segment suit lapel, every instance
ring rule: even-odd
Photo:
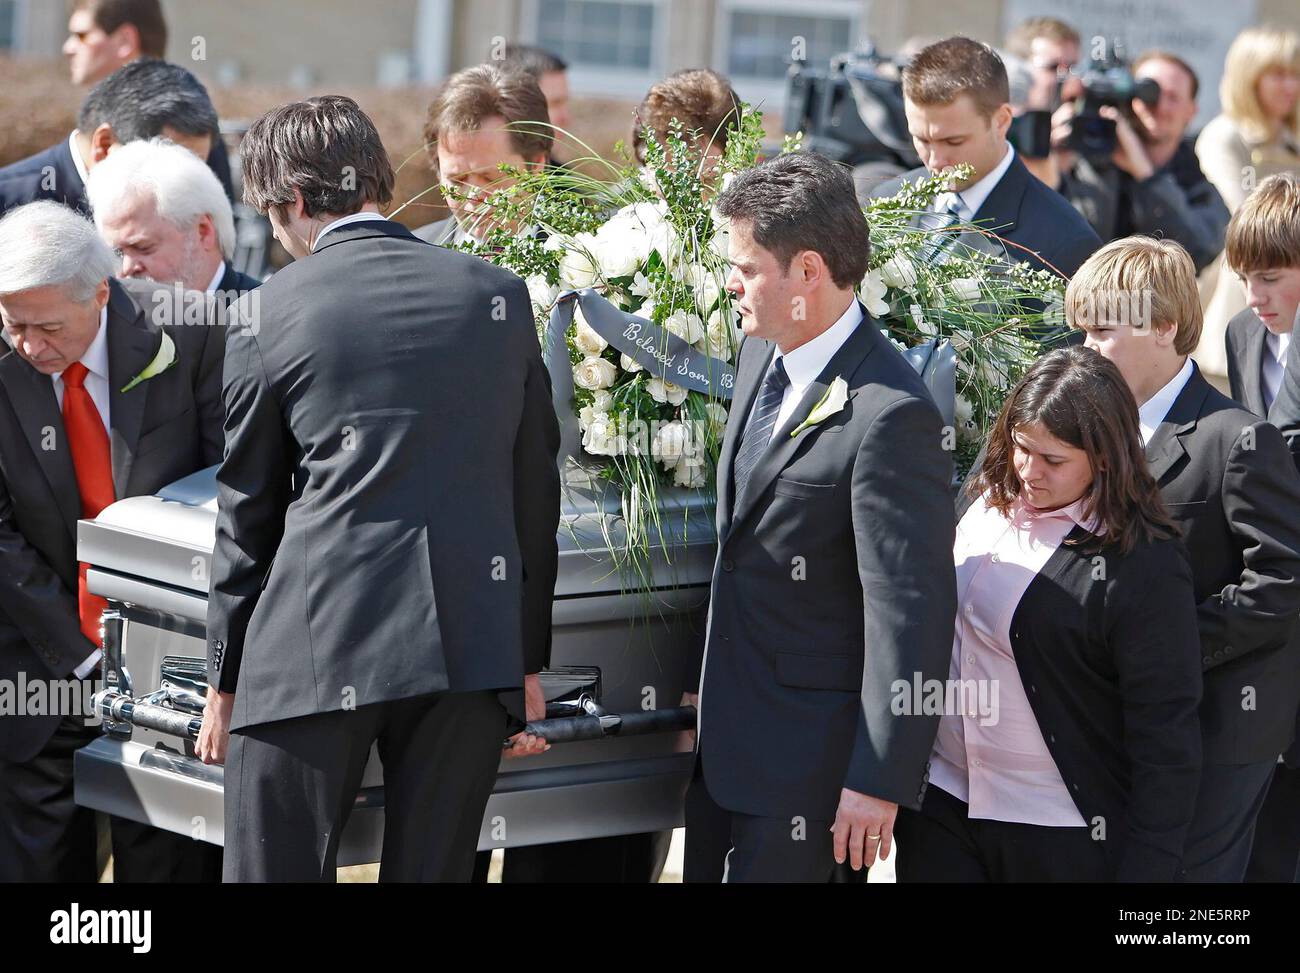
[[[116,282],[112,280],[108,312],[108,345],[110,392],[110,438],[113,479],[116,497],[127,496],[129,480],[151,385],[147,380],[124,394],[121,389],[146,368],[158,351],[161,344],[161,332]]]
[[[1209,384],[1201,375],[1197,366],[1193,363],[1193,371],[1187,383],[1177,397],[1165,418],[1156,429],[1146,449],[1150,474],[1162,488],[1166,485],[1168,472],[1188,453],[1182,439],[1195,428],[1204,401],[1210,390]]]
[[[732,473],[738,439],[746,423],[761,381],[773,356],[773,344],[762,339],[746,339],[742,342],[736,386],[737,393],[733,400],[724,441],[720,449],[716,480],[718,501],[718,536],[725,537],[729,529],[732,510],[734,487]],[[747,347],[750,354],[742,354]]]
[[[1264,396],[1263,370],[1267,353],[1267,330],[1262,324],[1258,327],[1251,329],[1247,340],[1243,371],[1246,399],[1245,405],[1259,416],[1266,417],[1268,412]]]
[[[775,430],[769,446],[759,458],[750,475],[745,495],[740,498],[730,525],[733,529],[753,510],[768,486],[790,462],[799,448],[819,431],[820,425],[802,431],[796,436],[791,435],[826,393],[833,380],[838,376],[848,379],[872,349],[872,340],[875,324],[863,309],[863,318],[853,333],[836,352],[816,379],[810,384],[791,416]],[[850,391],[850,402],[856,392]]]
[[[51,378],[38,372],[14,351],[9,351],[0,361],[0,383],[12,404],[25,437],[49,486],[70,533],[75,537],[75,524],[81,513],[81,505],[70,450],[67,446],[64,425]]]

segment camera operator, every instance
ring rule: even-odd
[[[1065,22],[1051,17],[1032,17],[1019,24],[1006,38],[1006,53],[1026,66],[1026,86],[1023,102],[1013,98],[1016,119],[1008,135],[1030,172],[1052,188],[1060,185],[1062,172],[1072,168],[1076,156],[1063,146],[1068,137],[1075,100],[1083,95],[1083,87],[1076,71],[1081,59],[1081,38],[1077,31]]]
[[[1053,118],[1052,146],[1073,150],[1077,156],[1061,169],[1056,187],[1092,225],[1104,242],[1140,233],[1174,240],[1188,249],[1199,273],[1221,253],[1229,212],[1220,195],[1203,174],[1186,131],[1197,112],[1198,79],[1190,66],[1171,52],[1152,50],[1137,57],[1129,77],[1118,60],[1090,66],[1079,81],[1084,95],[1073,102],[1073,116],[1063,120],[1061,109]]]

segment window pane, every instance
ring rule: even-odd
[[[785,76],[797,38],[801,38],[807,61],[814,65],[826,62],[834,55],[849,50],[851,42],[851,21],[848,17],[791,15],[755,10],[736,9],[730,13],[730,42],[727,70],[733,76],[780,79]]]
[[[653,3],[623,3],[612,0],[540,0],[537,43],[575,65],[650,70],[653,66],[652,40],[656,9]]]

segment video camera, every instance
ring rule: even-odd
[[[1110,43],[1110,56],[1091,60],[1080,77],[1084,91],[1078,111],[1071,124],[1071,131],[1064,147],[1093,160],[1109,159],[1117,145],[1116,126],[1113,120],[1102,117],[1099,110],[1104,107],[1114,107],[1129,117],[1133,117],[1131,102],[1136,99],[1153,108],[1160,98],[1159,84],[1153,79],[1135,79],[1124,58],[1122,44],[1117,40]]]
[[[804,61],[793,61],[787,77],[786,104],[783,129],[787,135],[804,132],[803,147],[850,166],[872,165],[899,173],[921,166],[908,132],[898,65],[871,47],[833,57],[826,69],[809,68]]]

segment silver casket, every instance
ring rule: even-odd
[[[696,491],[666,490],[660,494],[660,544],[653,549],[648,578],[617,568],[608,548],[623,541],[623,515],[618,493],[570,462],[567,467],[559,540],[559,572],[554,601],[551,667],[545,674],[548,738],[558,742],[545,755],[503,762],[480,832],[480,850],[677,828],[692,758],[680,749],[680,727],[693,724],[693,710],[677,707],[701,652],[715,547],[713,503]],[[216,517],[215,466],[179,481],[153,496],[123,499],[78,526],[78,557],[89,565],[88,587],[110,601],[105,621],[105,691],[97,696],[106,733],[75,754],[76,803],[217,844],[223,844],[223,768],[194,758],[193,741],[206,688],[206,599]],[[382,768],[374,750],[341,845],[339,865],[378,862],[382,840],[383,807]]]

